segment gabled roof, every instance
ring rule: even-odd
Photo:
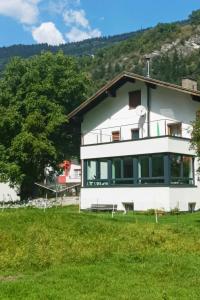
[[[184,88],[181,86],[162,81],[150,78],[145,77],[140,75],[128,72],[123,72],[112,80],[110,81],[87,100],[75,109],[68,115],[68,119],[81,115],[95,106],[104,99],[108,96],[113,96],[114,98],[117,89],[127,82],[135,82],[136,80],[141,81],[154,88],[157,86],[163,87],[188,94],[194,99],[192,100],[200,101],[200,91],[196,91]]]

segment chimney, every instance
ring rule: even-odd
[[[145,58],[147,65],[147,72],[146,77],[149,78],[150,78],[150,61],[151,57],[147,55],[146,54]]]
[[[190,90],[197,91],[197,81],[187,78],[183,78],[182,81],[182,87]]]

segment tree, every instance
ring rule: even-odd
[[[194,10],[190,16],[189,15],[189,20],[192,25],[199,25],[200,23],[200,10],[195,10],[195,12]]]
[[[72,135],[75,128],[71,127],[67,124],[67,114],[80,104],[86,97],[89,84],[89,80],[85,74],[79,70],[79,66],[74,58],[68,57],[61,52],[54,54],[46,52],[28,59],[13,58],[7,66],[0,81],[0,111],[1,115],[0,122],[0,172],[1,180],[7,180],[14,185],[21,185],[21,195],[24,199],[32,194],[33,187],[35,180],[43,180],[44,174],[44,167],[49,164],[55,166],[64,159],[72,155],[77,154],[79,148],[76,143],[72,143]],[[80,138],[76,136],[76,141]]]
[[[197,111],[196,114],[196,119],[193,123],[192,126],[193,124],[192,136],[191,145],[194,150],[195,148],[196,154],[197,152],[197,157],[200,158],[200,111]],[[199,170],[200,172],[200,169]]]

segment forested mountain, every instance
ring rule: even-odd
[[[200,9],[191,13],[187,20],[165,24],[161,23],[153,28],[138,31],[115,36],[91,39],[76,43],[69,43],[57,47],[44,44],[40,45],[16,45],[9,47],[0,48],[0,68],[2,69],[7,61],[14,56],[20,56],[26,58],[47,50],[53,52],[61,50],[68,55],[74,55],[78,57],[80,68],[86,70],[95,82],[92,92],[114,76],[124,70],[134,72],[140,74],[145,75],[145,55],[151,56],[151,77],[179,84],[182,77],[191,77],[195,79],[200,83]]]
[[[140,30],[135,32],[126,33],[118,35],[112,36],[104,37],[89,39],[79,42],[69,43],[58,46],[51,46],[47,44],[20,45],[14,45],[7,47],[0,47],[0,68],[1,70],[11,57],[15,56],[19,56],[25,58],[35,55],[39,54],[43,51],[50,51],[54,53],[61,50],[67,55],[82,56],[88,55],[89,56],[94,55],[97,51],[99,49],[111,46],[120,42],[128,39],[132,37],[136,36],[142,32],[143,32],[149,29]]]

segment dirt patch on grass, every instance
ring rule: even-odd
[[[11,275],[7,276],[0,276],[0,282],[10,282],[15,281],[21,278],[23,276],[19,275]]]

